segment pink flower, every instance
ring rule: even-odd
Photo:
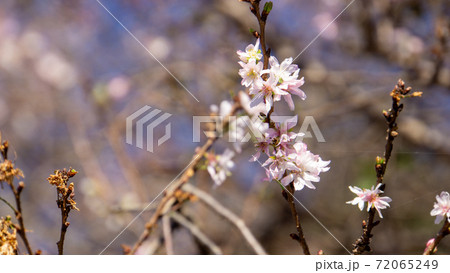
[[[274,116],[273,119],[275,122],[275,128],[269,128],[267,132],[268,133],[268,137],[272,139],[275,146],[282,150],[282,151],[287,154],[291,152],[289,151],[294,149],[293,146],[297,137],[305,135],[302,133],[295,133],[290,131],[296,126],[298,117],[296,116],[279,122],[276,120],[277,116]]]
[[[444,218],[445,217],[447,217],[447,221],[449,221],[450,223],[450,196],[448,192],[447,192],[442,191],[441,194],[436,196],[437,203],[434,203],[434,207],[432,211],[430,212],[431,216],[436,216],[435,224],[437,224],[441,222]]]
[[[272,143],[272,138],[269,137],[267,133],[265,133],[262,138],[257,138],[256,143],[255,141],[256,154],[254,154],[250,160],[251,161],[257,161],[262,153],[269,155],[269,149]]]
[[[254,59],[257,61],[259,61],[262,57],[261,51],[259,49],[260,41],[258,38],[255,44],[256,45],[251,44],[246,47],[245,52],[241,51],[242,50],[237,51],[237,53],[242,61],[246,63],[249,62],[250,59]]]
[[[242,61],[238,63],[243,67],[239,70],[239,74],[242,78],[241,84],[244,86],[248,87],[261,78],[261,72],[263,67],[263,63],[261,62],[257,63],[256,59],[252,58],[246,63]]]
[[[331,161],[323,161],[319,156],[314,154],[307,150],[307,145],[304,143],[295,143],[294,146],[295,152],[288,155],[288,158],[292,158],[295,164],[296,168],[291,169],[291,171],[280,181],[285,186],[293,182],[294,184],[295,190],[302,190],[305,186],[311,189],[316,189],[312,182],[319,182],[320,178],[319,176],[321,172],[325,172],[329,170],[329,167],[327,167]]]
[[[253,118],[257,118],[261,112],[262,113],[267,114],[265,105],[264,103],[260,103],[260,104],[253,107],[250,106],[250,104],[251,100],[249,96],[246,92],[240,91],[239,94],[240,103],[247,114]]]
[[[218,155],[210,154],[207,159],[208,163],[207,170],[211,176],[216,185],[219,186],[225,181],[226,177],[231,175],[230,169],[234,167],[234,162],[231,160],[235,153],[227,148],[222,155]]]
[[[279,80],[280,83],[284,83],[285,81],[289,81],[293,79],[293,75],[292,74],[298,71],[299,71],[298,66],[294,64],[292,64],[293,60],[292,58],[288,58],[283,61],[280,65],[276,57],[272,56],[269,58],[270,70],[266,70],[263,72],[269,72],[275,74]]]
[[[296,79],[288,82],[285,82],[285,85],[287,85],[287,87],[281,90],[288,92],[288,94],[283,96],[284,99],[290,108],[292,110],[296,109],[295,108],[291,95],[291,94],[299,96],[302,100],[306,100],[306,95],[299,87],[303,85],[304,83],[304,79],[303,77],[299,80]]]
[[[283,176],[286,170],[296,170],[298,169],[291,157],[287,157],[281,150],[278,150],[274,156],[270,156],[262,166],[264,167],[268,165],[270,166],[268,168],[270,176],[269,179],[273,179],[280,180]]]
[[[273,56],[269,57],[270,70],[263,70],[263,73],[270,73],[275,75],[278,80],[278,82],[280,89],[286,92],[283,96],[283,98],[289,106],[291,110],[295,109],[294,103],[291,95],[295,95],[299,96],[302,100],[306,100],[306,95],[299,87],[304,84],[304,78],[298,79],[299,72],[300,70],[296,64],[292,64],[293,60],[292,58],[286,58],[280,65],[277,59]]]
[[[380,182],[375,188],[372,186],[370,190],[366,189],[362,189],[355,187],[349,186],[350,191],[351,191],[357,195],[352,201],[345,202],[349,204],[355,205],[357,204],[360,210],[363,210],[366,201],[368,203],[367,212],[372,208],[376,209],[381,219],[383,217],[380,210],[385,209],[391,205],[387,204],[393,200],[388,197],[380,197],[379,194],[384,192],[379,189],[382,184]]]
[[[255,95],[252,100],[250,104],[251,107],[255,107],[262,102],[264,102],[266,106],[266,112],[269,112],[272,106],[274,101],[279,101],[282,95],[290,94],[285,91],[281,90],[277,84],[278,80],[274,74],[270,74],[269,78],[266,80],[259,79],[255,81],[253,85],[251,86],[249,94]]]

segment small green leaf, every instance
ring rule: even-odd
[[[273,2],[271,1],[267,2],[266,2],[264,6],[263,12],[267,14],[269,14],[273,7]]]

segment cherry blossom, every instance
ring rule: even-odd
[[[250,106],[251,99],[247,93],[242,91],[240,92],[239,93],[239,97],[240,103],[243,108],[247,114],[253,118],[257,118],[261,113],[266,114],[267,114],[265,105],[264,103],[260,103],[260,104],[253,107]]]
[[[286,170],[299,170],[293,161],[293,158],[285,155],[281,150],[280,150],[275,153],[275,155],[271,156],[263,163],[262,167],[268,166],[269,174],[270,175],[269,180],[274,179],[278,180],[282,179],[283,176]]]
[[[434,207],[432,211],[430,212],[431,216],[436,216],[435,223],[435,224],[439,224],[446,216],[448,222],[450,222],[450,196],[448,192],[447,192],[442,191],[441,194],[436,196],[437,203],[434,203]]]
[[[238,50],[237,53],[242,61],[246,63],[249,62],[250,59],[254,59],[257,61],[259,61],[262,57],[263,56],[260,49],[259,48],[260,44],[260,40],[258,38],[255,44],[256,45],[251,44],[246,47],[245,52]]]
[[[323,161],[319,156],[314,154],[307,150],[307,145],[304,143],[295,143],[294,146],[295,152],[288,155],[288,158],[293,158],[296,168],[291,169],[291,171],[280,181],[285,186],[293,182],[295,190],[302,190],[306,186],[311,189],[315,189],[315,186],[310,182],[319,182],[320,178],[319,176],[321,172],[326,172],[331,168],[327,167],[331,161]]]
[[[268,155],[270,154],[269,149],[272,143],[272,139],[266,132],[262,137],[258,138],[257,139],[255,142],[256,154],[254,154],[250,160],[251,161],[257,161],[260,157],[261,153]]]
[[[267,132],[268,133],[268,137],[272,139],[275,146],[281,149],[284,153],[289,153],[290,150],[293,150],[293,145],[298,136],[299,138],[305,135],[302,133],[295,133],[291,130],[296,126],[298,118],[296,115],[292,117],[284,120],[280,122],[275,122],[275,128],[269,128]]]
[[[366,189],[362,189],[358,187],[349,186],[350,191],[351,191],[357,195],[353,200],[346,202],[346,203],[354,205],[358,205],[359,209],[362,211],[365,205],[365,202],[368,202],[367,211],[368,211],[372,208],[376,209],[381,219],[383,217],[380,210],[391,206],[388,203],[392,201],[392,199],[388,197],[381,197],[378,195],[384,192],[378,188],[383,184],[379,183],[375,188],[372,186],[370,190]]]
[[[212,178],[216,185],[219,186],[225,181],[226,177],[231,175],[230,169],[234,167],[234,163],[231,159],[234,157],[234,152],[228,149],[226,149],[222,155],[216,155],[209,153],[207,160],[208,164],[207,166],[207,170]]]
[[[272,72],[267,80],[257,79],[251,87],[249,92],[251,95],[255,95],[252,100],[250,104],[251,107],[255,107],[262,102],[264,102],[266,106],[266,112],[269,112],[273,105],[273,101],[279,101],[282,95],[288,95],[288,92],[282,90],[278,84],[278,79]]]
[[[306,95],[299,87],[304,84],[304,78],[298,79],[299,72],[300,70],[296,64],[292,64],[293,60],[292,58],[286,58],[280,65],[277,59],[273,56],[269,57],[270,70],[263,70],[263,73],[270,73],[274,74],[277,78],[280,89],[288,93],[283,95],[283,98],[289,106],[291,110],[295,109],[294,103],[291,95],[295,95],[299,96],[302,100],[306,100]]]
[[[273,112],[274,103],[283,98],[292,111],[295,107],[292,95],[296,95],[305,101],[306,95],[300,88],[304,83],[304,78],[299,78],[299,67],[293,63],[293,58],[287,58],[280,63],[275,56],[269,56],[269,69],[263,69],[263,63],[259,60],[263,57],[259,48],[260,43],[258,39],[255,45],[247,45],[245,52],[237,50],[240,60],[240,67],[239,74],[242,78],[241,84],[249,89],[249,94],[242,92],[239,95],[241,105],[252,119],[259,118],[264,121],[267,114]],[[267,180],[279,180],[284,186],[293,183],[296,190],[300,190],[305,187],[316,189],[312,182],[320,182],[320,173],[328,171],[330,162],[322,160],[319,156],[308,151],[306,146],[303,142],[296,143],[297,137],[303,137],[304,133],[293,133],[292,128],[297,124],[297,117],[277,123],[274,115],[270,115],[274,123],[266,123],[265,131],[261,135],[256,137],[256,152],[249,161],[258,161],[262,153],[270,157],[264,162],[263,167],[267,166],[266,170]]]
[[[211,112],[212,112],[219,115],[220,117],[224,118],[228,116],[231,112],[233,106],[231,102],[225,100],[220,103],[220,106],[218,106],[214,104],[210,106],[210,108]]]
[[[242,78],[241,84],[247,87],[251,86],[254,82],[261,79],[261,72],[263,68],[263,63],[261,62],[256,63],[256,59],[253,58],[248,61],[248,63],[240,62],[239,63],[242,67],[243,68],[239,70],[239,74]]]

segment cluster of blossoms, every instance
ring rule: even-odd
[[[436,196],[437,203],[434,203],[434,207],[432,211],[430,212],[431,216],[436,216],[435,224],[436,224],[440,223],[445,217],[450,223],[450,196],[448,192],[441,192],[441,194]]]
[[[319,156],[314,154],[307,150],[307,144],[295,141],[305,134],[291,132],[291,129],[296,125],[296,121],[292,123],[286,122],[275,124],[274,128],[269,128],[262,138],[257,139],[256,146],[257,152],[251,160],[256,162],[262,153],[270,157],[262,164],[266,169],[267,180],[276,180],[281,182],[285,187],[293,182],[295,190],[302,190],[305,186],[312,189],[316,189],[312,182],[320,182],[319,173],[328,171],[330,161],[323,161]]]
[[[328,171],[330,161],[324,161],[318,156],[307,150],[306,144],[298,141],[304,134],[291,132],[297,122],[297,115],[294,118],[268,124],[256,139],[255,146],[257,151],[250,161],[258,161],[262,153],[269,157],[261,166],[266,167],[267,180],[276,180],[286,186],[292,182],[296,190],[300,190],[305,187],[316,189],[312,182],[320,182],[319,173]],[[248,45],[245,51],[237,51],[241,68],[238,73],[242,78],[241,84],[249,89],[249,94],[253,96],[249,104],[252,115],[257,114],[253,111],[258,110],[257,115],[262,114],[267,115],[273,108],[274,102],[279,101],[283,98],[287,103],[290,109],[294,111],[294,103],[291,95],[298,95],[302,100],[306,99],[306,95],[300,88],[304,83],[304,78],[298,79],[300,69],[293,62],[293,58],[287,58],[280,64],[274,55],[269,58],[269,69],[263,69],[262,55],[259,46],[259,38],[255,44]]]
[[[328,171],[330,161],[324,161],[318,156],[307,150],[306,144],[298,140],[302,138],[304,134],[291,132],[297,122],[297,115],[291,119],[274,122],[276,117],[269,123],[263,121],[265,116],[270,112],[275,102],[280,101],[282,97],[287,103],[290,109],[294,111],[294,103],[291,95],[298,95],[302,100],[306,99],[306,94],[299,88],[305,83],[303,78],[298,79],[300,69],[293,62],[292,58],[286,59],[280,64],[274,56],[269,57],[269,69],[264,69],[262,59],[263,55],[259,48],[259,38],[255,45],[251,44],[247,46],[245,51],[237,51],[241,68],[238,73],[242,78],[241,84],[249,89],[250,96],[244,92],[239,93],[240,104],[248,116],[239,116],[229,123],[228,133],[233,144],[236,152],[240,153],[242,143],[247,142],[251,137],[246,129],[250,129],[256,139],[255,145],[257,151],[250,161],[258,161],[262,153],[269,157],[262,165],[266,167],[267,180],[276,180],[286,186],[292,182],[296,190],[300,190],[305,187],[316,189],[312,182],[320,182],[319,173]],[[230,173],[230,168],[235,164],[231,161],[235,153],[227,149],[221,156],[210,153],[207,157],[207,169],[216,184],[220,186]],[[232,102],[224,101],[218,106],[212,105],[211,111],[221,118],[226,118],[231,114]]]
[[[388,197],[380,197],[379,195],[384,192],[380,188],[382,184],[380,182],[375,188],[372,186],[370,190],[368,189],[362,189],[355,187],[349,186],[350,191],[351,191],[357,195],[353,200],[346,202],[349,204],[358,205],[359,209],[363,211],[366,202],[368,203],[367,208],[367,212],[372,208],[376,209],[381,219],[383,217],[380,210],[385,209],[391,205],[387,204],[393,200]]]
[[[270,69],[263,69],[263,64],[261,61],[262,55],[259,46],[259,38],[255,45],[247,45],[245,52],[239,50],[237,53],[241,61],[238,63],[243,67],[239,70],[239,74],[242,78],[241,84],[246,87],[249,87],[249,94],[254,95],[250,105],[252,107],[259,105],[261,102],[265,104],[266,113],[270,111],[274,102],[281,100],[281,96],[286,101],[291,110],[294,110],[294,105],[291,94],[299,96],[302,100],[306,100],[306,95],[300,88],[304,83],[304,78],[298,79],[300,69],[293,62],[293,58],[287,58],[280,64],[275,56],[269,58]]]

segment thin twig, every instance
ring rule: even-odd
[[[295,191],[293,184],[292,183],[287,186],[288,187],[283,187],[283,190],[288,190],[290,194],[286,194],[287,200],[291,209],[291,212],[293,217],[296,224],[297,234],[293,233],[292,235],[291,233],[291,238],[297,241],[298,241],[302,248],[305,255],[310,255],[310,253],[308,245],[304,236],[303,230],[301,224],[299,216],[297,212],[294,200],[293,195]]]
[[[2,201],[12,209],[15,214],[17,213],[17,212],[13,205],[8,202],[8,201],[1,197],[0,196],[0,201]]]
[[[388,126],[385,149],[383,158],[377,156],[375,168],[377,177],[377,185],[382,184],[380,188],[383,192],[385,187],[384,181],[384,177],[388,163],[392,153],[394,140],[398,135],[397,119],[403,108],[403,104],[400,103],[402,98],[411,97],[417,97],[421,96],[422,92],[414,92],[410,94],[412,88],[410,87],[405,88],[405,83],[400,79],[390,94],[392,98],[392,108],[388,111],[383,111],[383,114],[386,120]],[[361,237],[357,239],[353,246],[353,253],[356,255],[361,254],[366,251],[371,251],[370,244],[373,235],[371,232],[374,227],[380,223],[380,221],[374,221],[375,214],[376,210],[372,207],[369,211],[367,221],[363,221],[362,225],[363,229],[363,233]]]
[[[266,49],[265,34],[265,30],[266,22],[268,14],[267,13],[264,17],[260,10],[260,1],[258,0],[252,0],[250,1],[251,7],[251,11],[255,16],[257,19],[259,26],[260,30],[257,36],[260,38],[261,51],[262,51],[264,57],[263,64],[263,69],[267,69],[269,64],[270,51],[270,47]]]
[[[206,235],[201,231],[199,227],[194,224],[181,214],[176,212],[172,212],[168,215],[179,224],[183,226],[189,230],[191,234],[197,238],[204,246],[208,247],[208,248],[211,252],[212,253],[216,255],[222,255],[223,253],[219,246],[218,246]]]
[[[434,239],[426,248],[423,254],[424,255],[429,255],[433,254],[437,251],[437,247],[442,239],[446,236],[450,234],[450,222],[445,217],[445,222],[441,229],[438,233],[434,238]]]
[[[17,209],[15,212],[16,217],[19,223],[19,228],[17,230],[23,241],[29,255],[33,255],[33,251],[32,250],[26,234],[25,224],[24,223],[20,196],[22,191],[25,186],[23,182],[19,182],[17,189],[13,186],[13,182],[12,180],[10,185],[14,195],[16,203]]]
[[[63,255],[64,244],[65,238],[66,233],[69,225],[68,218],[69,213],[64,210],[62,205],[61,207],[61,225],[60,238],[58,242],[57,241],[58,253],[59,255]]]
[[[268,255],[246,225],[244,221],[231,211],[225,207],[212,197],[212,196],[190,184],[185,184],[182,189],[198,197],[200,201],[204,203],[235,226],[239,230],[246,241],[256,254],[261,255]]]
[[[71,168],[68,170],[65,169],[61,170],[57,170],[47,179],[50,184],[56,187],[57,200],[56,201],[57,205],[61,212],[61,221],[60,238],[57,243],[58,253],[59,255],[63,255],[64,250],[64,246],[65,236],[68,228],[71,223],[66,220],[68,220],[69,214],[72,209],[79,210],[76,205],[76,203],[74,200],[75,195],[74,188],[74,183],[69,183],[69,179],[76,175],[77,171]]]

